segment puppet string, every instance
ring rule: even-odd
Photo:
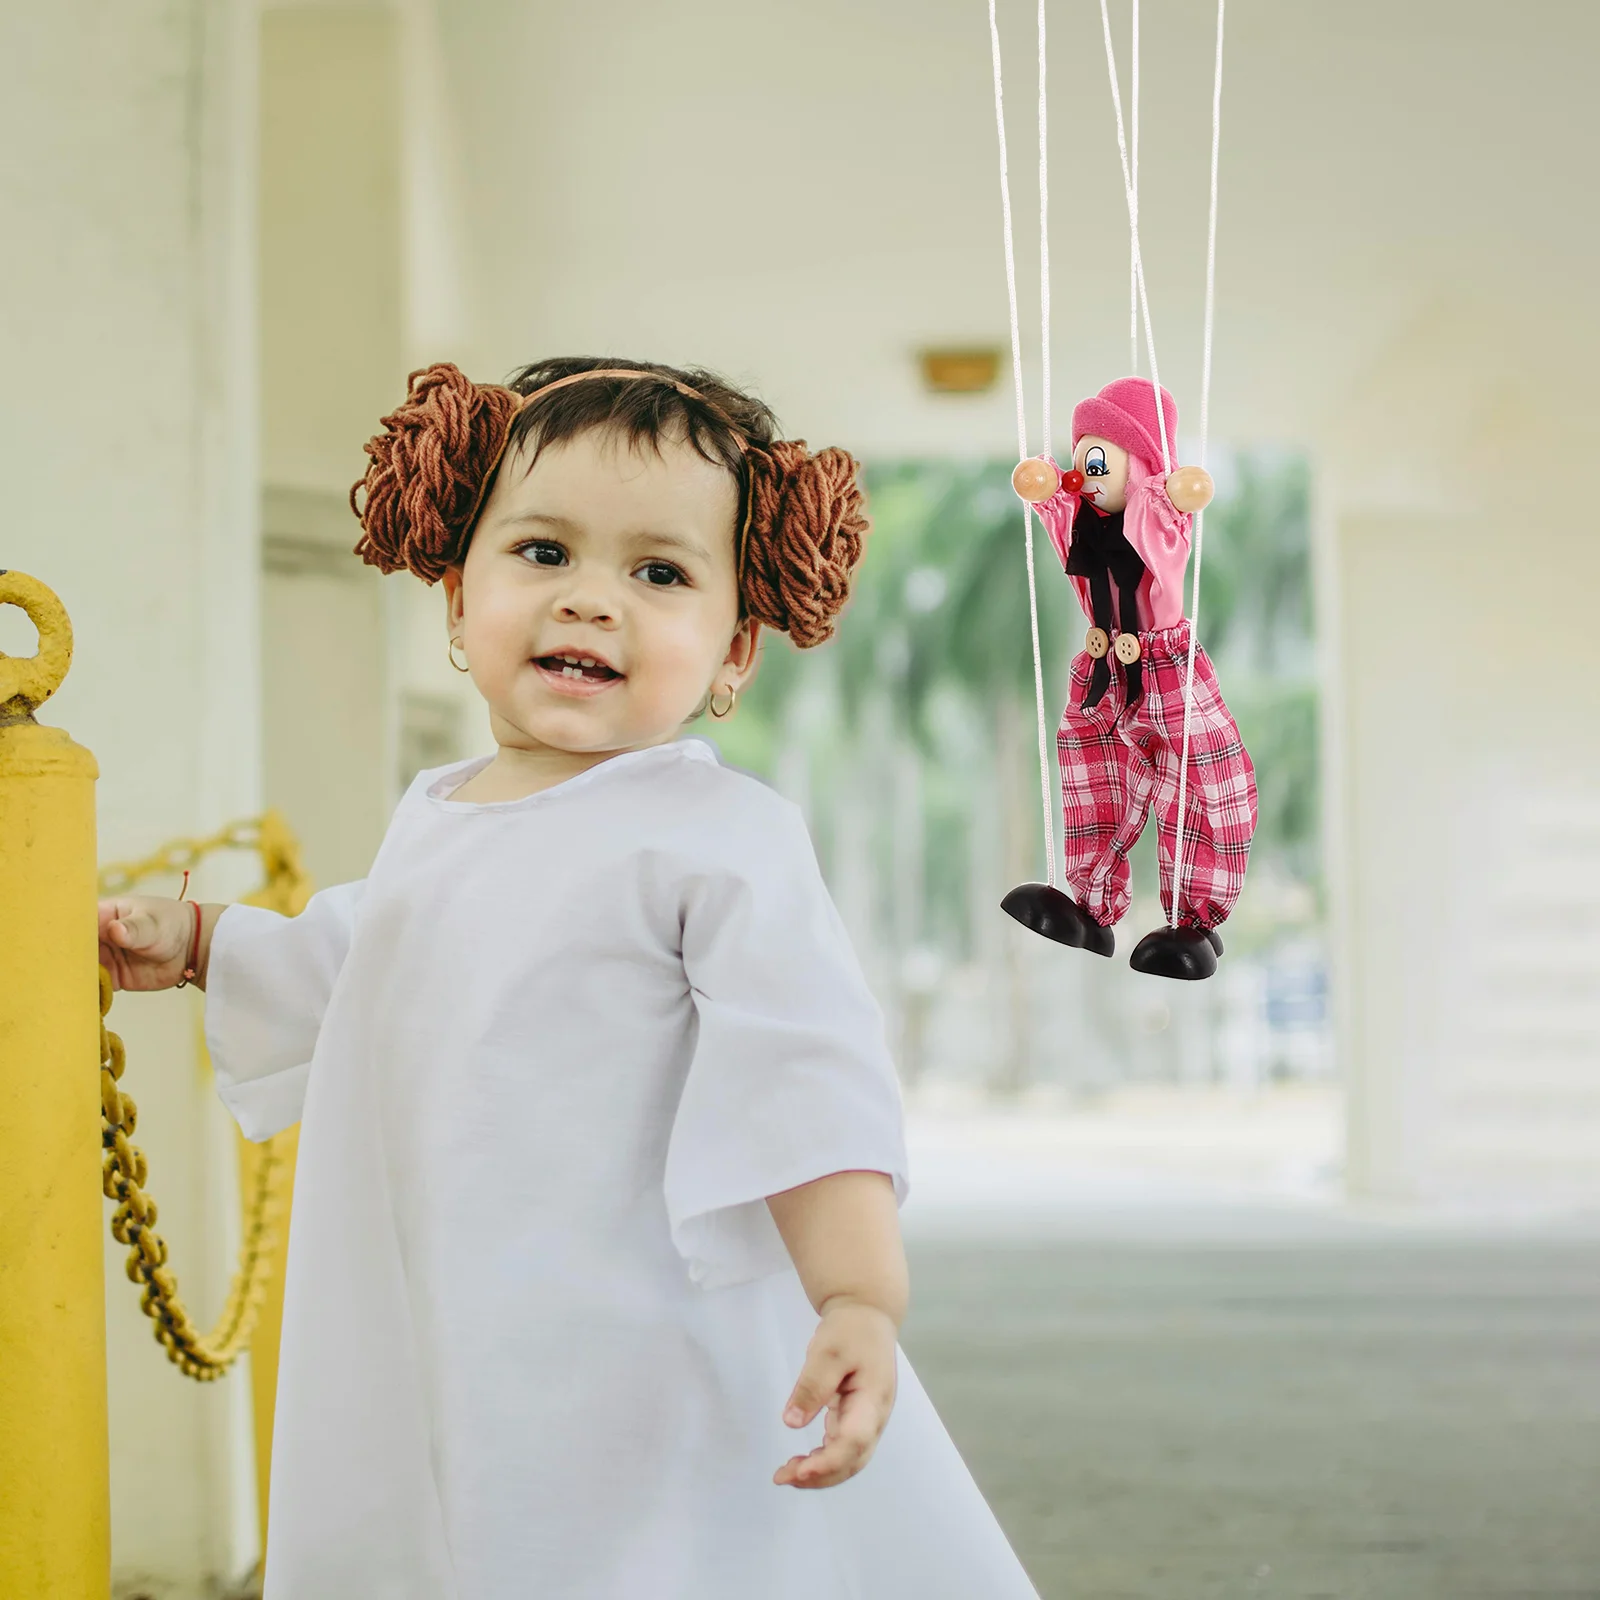
[[[1013,230],[1009,185],[1007,146],[1004,118],[1001,56],[996,11],[996,0],[989,0],[988,13],[992,55],[993,85],[998,141],[1005,263],[1007,283],[1019,460],[1027,455],[1024,389],[1023,383]]]
[[[1051,452],[1053,432],[1052,422],[1051,361],[1051,289],[1049,243],[1048,182],[1046,0],[1039,0],[1037,15],[1038,52],[1038,175],[1040,224],[1041,334],[1042,362],[1042,449],[1047,455]]]
[[[1218,0],[1213,98],[1209,212],[1201,390],[1200,466],[1206,466],[1209,430],[1209,399],[1212,374],[1221,111],[1225,8],[1225,0]],[[1196,513],[1194,521],[1194,571],[1190,612],[1191,626],[1184,696],[1183,736],[1180,761],[1170,920],[1176,928],[1184,859],[1184,837],[1201,585],[1204,511]]]
[[[1154,391],[1164,477],[1171,472],[1171,455],[1161,394],[1159,370],[1140,242],[1138,211],[1132,171],[1107,0],[1100,0],[1103,34],[1112,99],[1115,112],[1118,142],[1130,228],[1130,251],[1144,328],[1145,344],[1150,359],[1152,387]]]
[[[1140,97],[1140,0],[1131,0],[1131,61],[1130,65],[1131,157],[1131,176],[1132,208],[1136,226],[1139,204]],[[1130,372],[1137,374],[1139,365],[1138,296],[1138,272],[1133,252],[1130,248],[1129,294],[1130,298]]]
[[[1012,218],[1004,114],[1001,52],[995,0],[989,0],[988,9],[999,158],[1014,389],[1016,400],[1019,460],[1028,456]],[[1048,885],[1056,885],[1054,829],[1051,806],[1047,721],[1045,713],[1034,551],[1032,509],[1022,501],[1036,702],[1042,807]],[[1041,234],[1045,232],[1047,192],[1045,160],[1045,112],[1042,52],[1041,48],[1040,136]],[[1043,8],[1041,0],[1040,23],[1043,44]],[[1045,370],[1048,385],[1048,349]],[[1048,434],[1043,448],[1048,451]]]

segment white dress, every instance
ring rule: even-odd
[[[842,1487],[803,1492],[770,1483],[777,1465],[816,1439],[784,1428],[779,1417],[816,1324],[763,1198],[840,1169],[879,1169],[906,1183],[899,1098],[877,1011],[825,890],[798,810],[694,741],[618,756],[559,786],[518,801],[470,805],[447,798],[482,761],[421,775],[400,805],[367,881],[321,892],[298,920],[236,906],[217,924],[205,1024],[223,1098],[248,1136],[260,1140],[303,1117],[279,1377],[267,1570],[268,1600],[1018,1600],[1033,1590],[904,1359],[897,1407],[873,1463]]]

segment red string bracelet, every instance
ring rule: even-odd
[[[200,942],[202,930],[203,916],[201,905],[197,902],[192,902],[195,920],[188,961],[180,979],[174,987],[179,988],[187,986],[193,982],[197,975]],[[182,888],[179,897],[180,901],[186,896],[189,882],[189,872],[185,870]]]

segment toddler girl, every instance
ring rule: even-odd
[[[267,1594],[285,1600],[1008,1600],[1034,1594],[895,1343],[907,1289],[895,1207],[906,1186],[899,1099],[878,1013],[825,890],[798,810],[679,732],[703,707],[725,716],[754,671],[763,625],[810,647],[831,633],[867,531],[851,457],[778,440],[767,408],[705,373],[579,358],[529,366],[507,388],[476,385],[448,365],[415,374],[353,494],[367,562],[444,583],[451,656],[487,702],[497,753],[419,776],[401,802],[367,880],[319,893],[301,917],[136,897],[102,905],[102,956],[123,988],[160,989],[188,976],[207,989],[206,1029],[222,1096],[248,1136],[261,1140],[303,1118],[274,1438]]]

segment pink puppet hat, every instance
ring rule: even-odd
[[[1160,473],[1162,466],[1161,438],[1152,382],[1142,377],[1124,377],[1107,384],[1098,394],[1079,403],[1074,409],[1072,421],[1073,449],[1085,435],[1099,436],[1121,447],[1142,464],[1145,477]],[[1160,392],[1165,423],[1168,459],[1176,463],[1178,412],[1172,395],[1163,387]]]

